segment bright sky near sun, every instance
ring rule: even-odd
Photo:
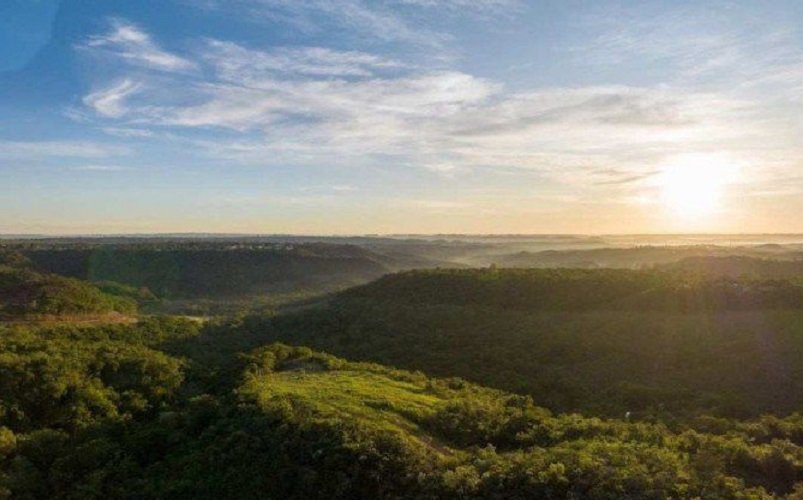
[[[0,16],[0,233],[246,232],[251,233],[647,233],[670,232],[803,232],[803,1],[735,1],[311,0],[2,0]]]

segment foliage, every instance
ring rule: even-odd
[[[372,300],[422,305],[449,304],[510,309],[578,311],[595,310],[660,310],[686,312],[691,311],[763,309],[768,308],[803,308],[803,287],[781,280],[744,280],[724,278],[711,278],[695,274],[654,271],[639,271],[619,269],[491,269],[447,269],[412,271],[390,275],[363,286],[353,288],[342,295],[348,298],[368,298]]]
[[[318,307],[270,318],[252,317],[228,330],[254,343],[276,341],[311,347],[356,360],[371,361],[441,376],[460,376],[477,383],[533,396],[538,403],[555,411],[577,411],[596,415],[673,421],[702,413],[735,417],[757,416],[764,412],[789,413],[803,406],[803,310],[757,307],[713,307],[713,300],[699,310],[689,298],[703,293],[693,286],[671,295],[683,278],[669,276],[670,284],[662,284],[665,274],[619,270],[584,271],[566,270],[485,270],[481,271],[422,271],[391,276],[349,291]],[[647,302],[646,296],[661,297],[651,308],[631,305]]]
[[[349,362],[304,348],[270,345],[245,354],[239,386],[235,392],[195,396],[161,414],[131,419],[115,419],[70,433],[45,429],[19,434],[0,428],[0,490],[21,498],[517,498],[761,498],[792,493],[803,482],[803,448],[787,437],[801,433],[803,417],[742,422],[722,421],[714,434],[692,428],[672,432],[664,425],[553,414],[534,405],[531,399],[476,386],[458,379],[429,379],[422,374],[392,369],[373,364]]]
[[[647,271],[513,271],[497,270],[404,273],[340,294],[327,303],[278,316],[249,316],[205,323],[174,317],[143,317],[135,324],[0,327],[0,498],[62,499],[125,498],[253,498],[280,499],[437,498],[473,499],[586,498],[798,498],[803,492],[803,417],[799,413],[803,370],[802,311],[782,306],[787,285]],[[108,291],[129,296],[140,291],[109,283]],[[744,284],[737,301],[722,283]],[[275,338],[310,347],[271,343]],[[320,351],[349,355],[351,362]]]
[[[171,338],[192,335],[193,324],[186,322],[154,319],[132,327],[119,325],[102,328],[63,327],[40,329],[17,327],[0,328],[0,425],[17,432],[46,428],[74,431],[106,419],[128,418],[132,416],[157,410],[172,401],[183,380],[183,362],[153,347]]]
[[[128,298],[106,294],[97,288],[80,280],[53,275],[40,274],[25,268],[5,266],[0,266],[0,319],[21,319],[43,317],[80,315],[100,315],[115,312],[129,314],[136,312],[136,302]]]
[[[661,268],[669,270],[691,272],[712,277],[726,277],[730,278],[749,277],[756,279],[791,280],[799,283],[803,277],[803,261],[800,254],[796,254],[794,259],[773,259],[743,256],[715,257],[710,256],[688,257],[672,263],[666,264]]]
[[[202,298],[246,296],[267,292],[291,292],[308,287],[334,287],[354,284],[378,277],[387,270],[374,254],[361,248],[345,245],[302,244],[297,245],[198,242],[179,244],[160,243],[129,245],[39,245],[19,251],[31,261],[36,269],[95,282],[113,282],[137,288],[146,288],[160,298]]]

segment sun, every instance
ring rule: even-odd
[[[688,155],[676,159],[664,166],[658,178],[658,184],[664,206],[677,216],[685,218],[700,218],[710,216],[723,208],[722,203],[724,192],[727,186],[733,179],[736,172],[736,167],[734,163],[726,158],[719,155]]]

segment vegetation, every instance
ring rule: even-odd
[[[693,257],[685,258],[676,262],[664,265],[663,268],[670,270],[680,270],[713,277],[727,277],[731,278],[744,277],[760,279],[786,280],[800,282],[803,278],[803,260],[799,254],[794,260],[785,260],[740,256],[718,257]]]
[[[126,418],[138,413],[158,409],[170,400],[182,381],[181,363],[135,339],[154,331],[161,332],[168,326],[150,321],[136,327],[137,336],[130,328],[115,327],[87,330],[64,327],[36,330],[18,327],[2,329],[0,338],[0,425],[16,432],[43,429],[76,430],[108,418]]]
[[[745,423],[707,418],[676,432],[663,425],[553,414],[532,404],[532,399],[479,387],[457,379],[431,379],[419,373],[395,370],[372,364],[352,363],[304,348],[270,345],[231,361],[239,367],[232,388],[199,395],[188,393],[158,413],[107,414],[91,425],[65,429],[43,428],[27,431],[0,426],[0,494],[17,498],[649,498],[685,497],[760,498],[799,492],[803,476],[803,417],[769,418]],[[94,338],[116,338],[115,332],[95,333]],[[133,335],[146,344],[154,341],[154,336]]]
[[[724,246],[720,245],[699,244],[697,245],[647,245],[620,247],[602,246],[598,248],[569,249],[534,251],[525,250],[519,252],[475,258],[477,264],[489,262],[505,267],[532,268],[566,267],[575,268],[619,268],[644,269],[656,266],[665,266],[672,267],[674,263],[686,260],[693,261],[720,260],[725,261],[746,259],[742,263],[761,260],[787,263],[791,261],[800,260],[803,255],[798,247],[783,245]],[[793,265],[786,269],[794,269]],[[799,264],[796,272],[799,274]]]
[[[377,362],[439,376],[460,376],[474,382],[532,396],[537,403],[556,411],[578,411],[589,414],[669,421],[707,414],[735,417],[757,416],[765,412],[787,413],[799,409],[803,403],[803,310],[789,307],[799,301],[800,289],[786,283],[706,280],[644,271],[604,270],[474,270],[413,272],[390,276],[341,294],[323,306],[273,318],[252,318],[235,328],[254,343],[276,341],[304,345],[354,359]]]
[[[126,297],[108,294],[89,284],[79,280],[53,275],[40,274],[23,267],[15,267],[0,265],[0,321],[6,320],[35,319],[70,316],[88,316],[105,315],[110,313],[133,314],[136,310],[136,302]]]
[[[233,315],[245,311],[256,312],[337,291],[374,279],[394,269],[427,263],[427,259],[383,255],[364,248],[345,244],[295,243],[202,240],[180,241],[163,240],[107,241],[92,242],[78,239],[0,243],[0,266],[5,260],[41,274],[57,275],[91,282],[105,293],[135,301],[148,313],[201,316]]]
[[[508,309],[581,311],[590,310],[665,310],[669,311],[734,310],[777,308],[803,308],[803,288],[787,281],[771,280],[743,280],[723,278],[712,278],[702,275],[653,271],[637,271],[614,269],[587,270],[579,269],[491,269],[413,271],[388,276],[367,285],[349,290],[344,295],[350,298],[368,298],[372,300],[414,304],[467,305]]]
[[[220,244],[160,244],[79,246],[39,245],[22,251],[36,269],[95,282],[111,281],[138,288],[146,288],[161,298],[185,298],[246,296],[258,293],[292,291],[305,286],[340,286],[349,285],[375,278],[386,272],[387,268],[365,249],[343,245],[273,245],[250,245],[238,243]]]
[[[219,247],[141,249],[129,244],[114,249],[102,276],[120,280],[89,282],[38,272],[36,251],[62,256],[88,249],[35,248],[25,252],[0,252],[0,310],[15,321],[0,324],[0,499],[185,498],[460,498],[803,498],[803,358],[803,294],[791,260],[781,263],[747,260],[684,261],[650,270],[599,269],[487,269],[414,271],[390,275],[321,300],[310,298],[325,280],[305,288],[299,284],[319,271],[292,270],[306,260],[295,249],[260,245],[231,248],[232,257]],[[82,316],[164,308],[163,293],[174,304],[213,309],[250,301],[250,307],[268,310],[291,299],[300,302],[292,309],[223,319],[140,316],[135,323],[81,324]],[[319,277],[335,275],[334,261],[362,258],[347,246],[339,257],[327,246]],[[272,294],[252,298],[234,293],[281,275]],[[255,282],[227,258],[258,266]],[[171,259],[183,262],[177,275],[160,266]],[[284,255],[268,265],[264,259],[271,251]],[[21,320],[46,317],[58,320],[55,324]],[[134,262],[115,271],[112,262]],[[347,265],[340,276],[357,277]]]

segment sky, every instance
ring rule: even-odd
[[[0,16],[0,233],[75,234],[186,232],[330,234],[419,233],[740,233],[803,232],[803,2],[796,0],[736,1],[418,0],[2,0]]]

